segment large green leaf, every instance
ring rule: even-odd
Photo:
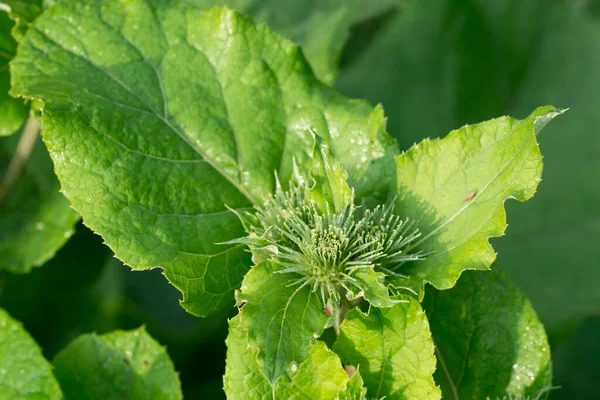
[[[39,266],[54,255],[73,233],[73,228],[80,216],[71,208],[68,201],[59,191],[59,184],[54,174],[51,161],[38,135],[37,120],[30,119],[21,134],[17,134],[4,138],[0,138],[0,255],[0,268],[17,273],[29,272],[33,266]]]
[[[506,215],[503,202],[510,197],[523,202],[533,196],[541,178],[542,158],[535,137],[546,124],[561,112],[549,106],[536,109],[528,118],[521,120],[505,117],[455,130],[443,139],[425,140],[397,158],[398,176],[398,195],[396,205],[397,212],[412,219],[423,234],[413,246],[425,253],[425,260],[410,263],[400,271],[408,277],[396,277],[392,279],[393,284],[399,286],[407,285],[418,291],[422,290],[423,282],[429,282],[439,289],[446,289],[452,287],[464,269],[488,269],[497,256],[487,239],[502,235],[506,227]]]
[[[385,122],[381,108],[372,109],[365,102],[346,99],[315,80],[298,47],[264,26],[259,26],[229,10],[216,9],[206,12],[179,3],[159,5],[141,0],[126,3],[108,0],[101,2],[62,2],[39,17],[20,45],[19,54],[12,64],[14,94],[44,99],[44,136],[66,195],[91,228],[102,235],[120,259],[138,270],[158,266],[164,268],[166,277],[184,293],[183,307],[196,315],[206,315],[231,301],[231,294],[250,265],[250,258],[239,245],[217,245],[245,234],[236,215],[224,206],[239,210],[259,203],[274,190],[276,170],[283,183],[292,175],[292,158],[302,170],[310,160],[313,140],[306,127],[308,123],[323,137],[349,175],[349,182],[359,198],[384,198],[392,177],[389,173],[396,145],[385,133]]]
[[[358,366],[368,391],[368,397],[378,399],[384,396],[388,399],[441,399],[440,390],[433,381],[435,366],[434,346],[429,329],[427,318],[419,303],[411,297],[407,297],[408,302],[399,304],[391,308],[379,309],[374,307],[366,314],[356,308],[349,312],[346,319],[341,326],[340,334],[334,346],[334,350],[346,365]]]
[[[4,310],[0,308],[0,399],[22,399],[59,400],[63,398],[61,390],[52,373],[52,366],[43,356],[39,347],[21,325],[10,317]]]
[[[600,71],[596,67],[600,62],[600,19],[576,14],[562,8],[552,8],[546,18],[547,26],[526,81],[511,107],[514,113],[521,113],[535,102],[551,102],[571,107],[568,115],[552,124],[542,135],[541,148],[545,158],[544,180],[534,201],[521,207],[508,206],[509,226],[507,237],[498,241],[499,260],[509,274],[527,294],[548,330],[552,341],[561,339],[564,330],[586,315],[597,315],[600,311],[600,270],[598,264],[600,233],[600,188],[598,177],[600,170],[600,137],[594,127],[600,125]]]
[[[9,18],[7,13],[0,10],[0,137],[12,134],[17,130],[28,116],[28,109],[21,99],[16,99],[8,95],[10,87],[10,78],[8,66],[8,62],[12,59],[16,51],[16,43],[10,34],[13,24]]]
[[[518,288],[514,286],[495,265],[491,272],[469,271],[464,274],[453,289],[445,291],[428,290],[425,302],[436,350],[438,365],[435,375],[436,382],[440,385],[445,399],[474,399],[536,396],[538,392],[551,385],[551,373],[550,350],[544,329],[531,304]]]
[[[302,277],[294,273],[276,273],[282,268],[273,262],[265,261],[251,269],[242,282],[241,292],[237,294],[238,301],[244,304],[240,312],[240,328],[248,332],[248,341],[251,348],[257,352],[260,368],[270,383],[274,383],[279,376],[289,371],[292,366],[304,361],[309,353],[310,343],[315,341],[322,333],[328,318],[323,311],[324,307],[318,293],[312,292],[310,286],[295,285],[294,282]]]
[[[99,336],[93,334],[79,336],[57,355],[53,361],[56,376],[61,385],[66,399],[128,399],[132,400],[159,399],[182,399],[179,379],[172,362],[165,350],[147,334],[143,327],[132,331],[117,331]]]
[[[338,399],[340,395],[344,395],[343,399],[353,399],[352,395],[357,395],[356,399],[360,399],[362,388],[360,384],[360,374],[356,373],[350,380],[339,359],[323,342],[317,342],[311,346],[308,357],[304,362],[294,364],[294,367],[274,383],[270,383],[261,372],[258,364],[256,355],[247,344],[247,337],[243,330],[239,329],[239,316],[230,321],[230,328],[227,340],[227,365],[224,380],[225,391],[230,399],[276,399],[331,400]]]

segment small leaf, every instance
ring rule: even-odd
[[[23,329],[22,325],[11,318],[6,311],[0,308],[0,397],[4,399],[32,399],[59,400],[63,398],[60,387],[52,373],[52,366],[43,356],[39,347],[27,332]]]
[[[439,291],[429,287],[424,303],[430,321],[432,334],[436,345],[436,355],[438,359],[438,368],[435,375],[436,382],[440,384],[444,398],[452,399],[501,398],[519,396],[534,396],[537,392],[551,385],[551,374],[550,349],[544,329],[529,301],[518,288],[509,281],[504,273],[495,266],[491,272],[466,271],[452,290]]]
[[[351,376],[346,388],[340,395],[339,400],[367,400],[367,389],[364,385],[364,382],[358,368],[356,372]]]
[[[257,351],[260,368],[270,383],[274,383],[279,376],[290,371],[292,365],[297,365],[305,360],[309,352],[310,345],[321,335],[328,319],[323,310],[324,306],[317,293],[312,292],[310,287],[294,284],[300,276],[294,273],[276,273],[282,268],[274,263],[266,261],[252,268],[242,282],[241,292],[237,296],[238,302],[244,303],[240,313],[240,328],[248,331],[248,343],[253,350]]]
[[[536,110],[528,119],[520,120],[504,117],[454,130],[445,139],[425,140],[397,158],[398,194],[395,211],[414,220],[422,235],[414,244],[415,248],[423,251],[426,255],[424,260],[409,264],[399,271],[409,278],[392,277],[392,284],[396,286],[407,286],[422,293],[424,282],[429,282],[439,289],[452,288],[463,269],[488,269],[497,256],[489,243],[488,238],[502,235],[506,227],[504,202],[508,197],[523,201],[532,197],[541,179],[542,159],[536,139],[540,125],[535,122],[552,118],[562,113],[551,106]]]
[[[362,288],[364,298],[373,306],[379,308],[385,308],[394,306],[401,301],[390,298],[388,288],[385,279],[385,274],[380,272],[376,272],[371,268],[365,268],[357,271],[352,277],[356,279],[358,286]]]
[[[433,378],[435,367],[434,347],[426,316],[419,303],[413,297],[406,297],[407,302],[398,304],[391,308],[379,309],[371,306],[368,315],[356,308],[351,310],[342,324],[340,334],[334,346],[334,350],[340,357],[344,364],[358,366],[368,391],[369,398],[404,399],[441,399],[440,389],[435,386]]]
[[[150,337],[143,327],[132,331],[116,331],[100,336],[93,334],[79,336],[59,353],[53,361],[56,376],[65,394],[65,399],[99,399],[120,398],[133,400],[158,399],[182,399],[179,378],[165,349]]]
[[[217,245],[244,235],[242,223],[226,206],[239,212],[259,204],[275,190],[275,173],[286,183],[292,177],[294,159],[301,171],[307,171],[314,144],[305,124],[315,127],[345,169],[358,199],[378,201],[386,197],[393,178],[389,173],[397,147],[385,132],[385,120],[380,106],[374,109],[364,102],[347,99],[318,82],[298,47],[266,27],[258,25],[228,9],[203,10],[180,2],[152,2],[148,0],[93,2],[66,0],[57,3],[37,18],[20,45],[19,55],[11,62],[14,95],[44,100],[44,136],[64,191],[90,228],[99,233],[122,261],[136,269],[163,267],[166,276],[183,294],[182,306],[195,315],[207,315],[232,302],[232,294],[252,263],[242,245]]]
[[[362,397],[351,397],[351,395],[360,394],[362,390],[362,381],[358,372],[350,379],[343,367],[337,355],[328,349],[324,343],[319,341],[311,346],[307,359],[301,363],[296,363],[290,371],[279,378],[274,385],[270,383],[260,371],[256,355],[248,346],[247,337],[243,330],[239,328],[239,316],[231,320],[229,324],[230,328],[227,340],[227,362],[224,380],[225,391],[229,399],[251,399],[268,398],[306,400],[333,400],[339,398],[346,400],[360,400]]]
[[[30,118],[21,133],[0,139],[0,255],[0,268],[16,273],[29,272],[33,266],[39,266],[52,257],[59,248],[63,246],[74,231],[74,225],[79,219],[79,215],[71,209],[68,201],[59,191],[59,184],[54,174],[51,161],[45,148],[38,135],[38,122]]]
[[[315,142],[309,174],[309,178],[313,183],[306,194],[307,199],[315,201],[322,214],[329,212],[340,212],[349,204],[353,201],[353,194],[347,183],[348,175],[346,171],[341,167],[339,162],[335,157],[328,146],[320,137],[315,135]]]

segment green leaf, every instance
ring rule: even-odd
[[[348,382],[346,389],[340,393],[339,400],[367,400],[367,389],[364,384],[362,377],[357,369]]]
[[[72,234],[75,223],[79,220],[79,215],[71,209],[68,201],[59,191],[59,185],[53,170],[50,158],[38,135],[38,121],[30,119],[21,133],[0,139],[0,255],[0,268],[16,273],[29,272],[33,266],[39,266],[53,256]]]
[[[341,399],[354,399],[350,395],[359,394],[362,390],[360,375],[358,372],[350,380],[337,355],[328,349],[324,343],[319,341],[312,345],[307,359],[303,362],[295,365],[293,369],[283,375],[273,384],[269,382],[261,372],[258,364],[256,355],[247,344],[247,337],[243,330],[239,328],[239,316],[229,322],[229,335],[226,341],[227,345],[227,362],[224,380],[224,387],[229,399],[254,399],[263,398],[321,400],[333,400],[342,395]]]
[[[495,265],[491,272],[469,271],[465,272],[454,288],[446,291],[428,290],[424,303],[428,315],[435,344],[438,363],[435,379],[440,386],[445,399],[505,398],[505,396],[534,396],[541,390],[551,385],[552,375],[550,357],[550,350],[544,329],[531,304],[519,289],[510,282],[504,274]]]
[[[131,400],[144,399],[181,399],[182,397],[178,376],[166,351],[146,333],[144,327],[131,331],[117,331],[99,336],[93,334],[83,335],[74,340],[57,355],[53,361],[56,376],[65,394],[65,399],[95,399],[126,398]]]
[[[44,100],[44,136],[66,195],[90,227],[101,235],[119,258],[136,269],[162,266],[168,279],[183,292],[183,307],[197,315],[206,315],[231,302],[231,295],[250,265],[250,258],[240,245],[216,245],[245,235],[237,216],[224,205],[239,211],[260,203],[275,190],[275,170],[283,183],[291,179],[294,158],[302,172],[307,170],[314,142],[305,125],[314,126],[349,175],[348,184],[354,187],[357,199],[380,200],[386,196],[393,177],[389,173],[397,146],[385,133],[385,120],[380,106],[373,109],[364,102],[347,99],[316,81],[298,47],[264,26],[258,26],[230,10],[216,9],[205,12],[183,4],[156,4],[141,0],[126,3],[111,0],[102,4],[70,1],[61,2],[39,17],[20,45],[19,54],[12,64],[14,94]]]
[[[7,13],[0,11],[0,137],[9,135],[17,131],[28,116],[28,108],[21,99],[16,99],[8,95],[10,87],[10,76],[8,67],[8,63],[13,57],[16,51],[16,43],[11,35],[11,29],[14,24],[9,18]]]
[[[434,347],[426,316],[419,303],[411,297],[406,297],[406,303],[401,303],[391,308],[381,309],[371,307],[367,315],[356,308],[350,311],[341,326],[340,334],[334,346],[334,351],[341,357],[343,364],[358,366],[367,388],[369,398],[403,399],[441,399],[440,391],[433,381],[435,366]]]
[[[276,273],[281,267],[272,262],[265,261],[251,269],[242,282],[241,292],[237,294],[238,303],[243,303],[240,313],[240,328],[248,331],[248,341],[251,348],[258,352],[259,367],[270,383],[274,383],[279,376],[290,371],[293,365],[297,365],[305,360],[308,355],[310,346],[322,333],[328,318],[323,311],[324,307],[317,293],[312,292],[310,287],[294,284],[301,277],[294,273]]]
[[[390,298],[388,287],[385,281],[386,274],[380,272],[376,272],[371,268],[365,268],[357,271],[353,276],[364,293],[360,293],[372,306],[380,308],[392,307],[400,301]]]
[[[0,397],[7,399],[32,399],[49,400],[54,399],[59,400],[63,398],[61,390],[52,373],[52,366],[43,356],[39,347],[31,337],[23,328],[21,324],[11,318],[4,310],[0,308]]]
[[[392,284],[399,287],[407,286],[422,293],[424,282],[429,282],[438,289],[446,289],[452,287],[464,269],[488,269],[497,256],[487,239],[502,235],[506,227],[505,201],[508,197],[523,201],[532,197],[541,179],[542,159],[535,136],[548,120],[563,112],[548,106],[537,109],[528,118],[521,120],[505,117],[470,126],[466,126],[451,132],[445,139],[425,140],[397,158],[398,183],[397,212],[415,222],[423,235],[412,245],[425,253],[425,260],[410,263],[399,271],[408,278],[392,277]]]
[[[315,201],[318,207],[323,214],[329,211],[334,212],[340,212],[349,204],[353,202],[353,198],[352,192],[347,183],[348,175],[346,171],[342,168],[329,147],[321,138],[315,135],[315,146],[313,151],[312,160],[309,177],[313,183],[306,194],[307,199]]]

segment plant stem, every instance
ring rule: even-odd
[[[27,121],[22,135],[17,146],[15,153],[8,166],[5,174],[0,183],[0,206],[2,206],[8,194],[16,182],[22,171],[32,151],[39,133],[39,124],[36,118],[30,117]]]

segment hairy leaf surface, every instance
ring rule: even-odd
[[[506,227],[505,199],[512,198],[523,201],[532,197],[541,179],[542,161],[536,138],[537,133],[551,120],[562,112],[548,106],[539,108],[523,121],[504,117],[474,125],[468,125],[452,132],[443,139],[425,140],[397,158],[398,176],[398,196],[395,211],[412,219],[423,235],[412,246],[426,253],[425,260],[410,263],[399,271],[408,278],[393,277],[391,282],[398,286],[407,285],[417,291],[422,291],[424,282],[429,282],[439,289],[452,288],[463,269],[488,269],[497,256],[487,239],[502,235]]]
[[[43,356],[39,347],[31,337],[23,328],[21,324],[10,317],[7,312],[0,308],[0,397],[7,399],[25,399],[58,400],[63,398],[59,385],[52,373],[52,366]]]
[[[452,290],[439,291],[429,287],[424,303],[431,326],[432,335],[436,345],[436,355],[438,362],[435,378],[441,388],[445,399],[503,398],[507,396],[535,397],[536,393],[551,385],[552,371],[550,359],[550,350],[544,329],[531,304],[518,288],[514,286],[495,265],[491,272],[467,271]]]
[[[434,346],[425,313],[415,298],[407,297],[407,302],[398,304],[391,308],[379,309],[372,306],[367,315],[356,308],[349,312],[346,319],[341,326],[340,334],[334,346],[334,350],[340,357],[344,364],[358,366],[368,391],[368,397],[378,399],[384,396],[388,399],[441,399],[440,391],[433,381],[433,375],[435,368]]]
[[[147,334],[143,327],[132,331],[116,331],[100,336],[93,334],[83,335],[74,340],[57,355],[53,361],[56,376],[61,385],[67,399],[98,399],[125,398],[133,400],[152,399],[182,399],[179,378],[165,349]]]
[[[242,210],[259,203],[274,190],[274,171],[286,183],[292,173],[292,158],[304,169],[310,159],[313,141],[305,125],[310,124],[323,137],[349,175],[349,184],[354,187],[358,198],[384,198],[391,178],[388,172],[396,145],[385,133],[382,108],[371,109],[365,102],[348,100],[316,81],[298,47],[264,26],[258,26],[230,10],[216,9],[205,12],[181,3],[159,5],[142,0],[126,3],[109,0],[97,3],[62,2],[40,16],[21,44],[19,55],[12,64],[14,94],[45,100],[44,134],[64,190],[74,207],[83,214],[85,223],[101,235],[121,260],[139,270],[160,265],[170,281],[184,293],[183,307],[196,315],[206,315],[230,302],[232,292],[250,265],[250,258],[240,246],[215,245],[244,235],[236,215],[224,206]]]
[[[68,201],[59,191],[59,184],[53,171],[52,163],[44,146],[37,133],[37,121],[29,120],[24,130],[17,134],[0,139],[0,255],[0,268],[17,273],[29,272],[33,266],[39,266],[53,256],[72,234],[75,223],[79,220],[79,215],[71,209]]]
[[[308,357],[304,362],[295,364],[292,370],[283,375],[274,383],[270,383],[261,372],[256,355],[247,344],[247,336],[243,330],[239,328],[239,316],[230,321],[229,335],[227,339],[227,363],[224,380],[225,391],[230,399],[287,399],[306,400],[319,399],[323,400],[346,399],[361,399],[360,395],[363,390],[360,374],[356,373],[351,380],[342,366],[340,360],[336,354],[329,350],[323,342],[317,342],[311,346]]]

